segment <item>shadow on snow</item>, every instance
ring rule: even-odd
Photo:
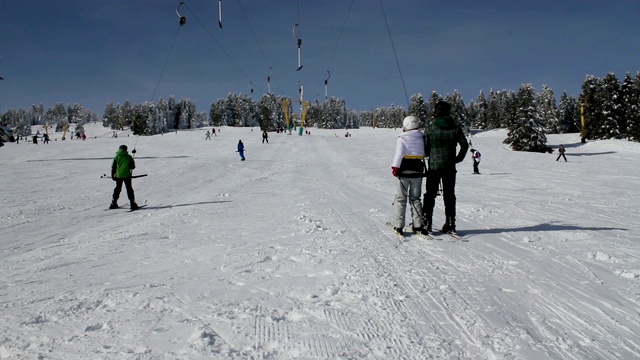
[[[466,235],[493,234],[516,232],[533,232],[556,231],[594,231],[617,230],[621,230],[625,231],[629,229],[610,227],[589,227],[572,225],[568,225],[548,223],[544,223],[542,224],[524,227],[508,228],[478,229],[474,230],[472,229],[459,230]]]
[[[200,202],[184,204],[175,204],[163,206],[146,206],[143,208],[148,209],[168,209],[176,207],[192,206],[197,205],[213,204],[231,202],[231,200],[223,200],[219,201],[212,201]]]

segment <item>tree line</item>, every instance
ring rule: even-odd
[[[208,114],[197,111],[195,102],[189,99],[176,100],[174,96],[154,102],[135,104],[126,101],[122,104],[108,103],[101,119],[94,113],[77,104],[71,105],[56,104],[45,112],[42,105],[34,105],[29,109],[8,110],[0,115],[0,125],[12,127],[18,135],[29,136],[31,125],[55,125],[55,131],[61,131],[71,123],[81,128],[84,123],[102,121],[104,126],[115,130],[130,128],[135,135],[153,135],[176,129],[191,129],[207,126],[258,127],[268,131],[287,127],[287,113],[290,126],[301,125],[303,112],[305,126],[324,129],[353,128],[364,126],[387,128],[400,128],[404,117],[409,114],[416,115],[425,125],[431,121],[435,103],[443,99],[452,105],[452,117],[466,129],[486,130],[504,128],[509,131],[505,142],[515,150],[547,152],[546,134],[570,133],[579,132],[584,140],[622,138],[640,142],[640,71],[634,76],[627,72],[621,83],[612,72],[601,78],[587,74],[582,85],[582,92],[577,98],[562,92],[558,104],[554,91],[545,85],[538,93],[531,84],[523,84],[517,92],[509,90],[491,91],[486,96],[482,90],[475,99],[466,104],[457,91],[443,97],[433,91],[426,99],[421,93],[413,95],[407,108],[395,105],[358,112],[348,109],[344,99],[331,98],[324,102],[302,104],[298,101],[267,93],[257,102],[247,95],[233,93],[212,103]]]

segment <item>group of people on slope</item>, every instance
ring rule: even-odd
[[[402,235],[405,222],[406,206],[409,201],[411,208],[413,232],[425,234],[431,234],[433,226],[433,211],[441,183],[445,209],[445,222],[441,231],[456,233],[456,199],[455,195],[456,173],[456,164],[463,161],[469,146],[463,130],[450,115],[451,105],[444,101],[438,101],[435,106],[433,121],[426,127],[424,133],[420,130],[419,120],[414,116],[407,116],[403,121],[403,133],[398,136],[395,155],[392,165],[392,174],[399,179],[395,202],[395,218],[393,226],[395,232]],[[423,178],[426,171],[426,190],[422,203],[420,198]],[[425,169],[425,157],[429,166]],[[459,144],[460,149],[456,154],[456,149]]]

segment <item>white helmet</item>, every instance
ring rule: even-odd
[[[404,118],[403,123],[403,131],[407,131],[420,128],[419,127],[419,121],[417,117],[413,116],[408,116]]]

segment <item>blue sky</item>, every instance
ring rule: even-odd
[[[249,94],[257,101],[267,90],[267,76],[271,76],[271,92],[297,98],[299,85],[303,86],[306,100],[325,101],[324,81],[330,72],[328,95],[345,99],[349,108],[362,111],[391,104],[407,107],[407,97],[417,93],[427,96],[434,90],[443,95],[458,90],[467,103],[476,98],[480,90],[517,90],[524,83],[532,83],[538,92],[545,83],[559,96],[564,91],[577,97],[586,74],[602,77],[612,71],[621,80],[625,73],[640,71],[640,28],[637,17],[640,12],[640,2],[636,0],[551,0],[521,1],[517,0],[475,1],[382,0],[392,39],[392,45],[379,0],[222,0],[222,30],[218,26],[218,0],[186,0],[179,12],[187,18],[187,24],[181,27],[176,12],[179,0],[1,0],[0,5],[0,77],[0,112],[42,103],[47,109],[57,102],[81,104],[102,116],[106,103],[140,103],[170,96],[195,100],[199,111],[208,112],[211,103],[231,92]],[[297,71],[297,48],[293,28],[296,22],[302,43],[301,56],[302,69]]]

